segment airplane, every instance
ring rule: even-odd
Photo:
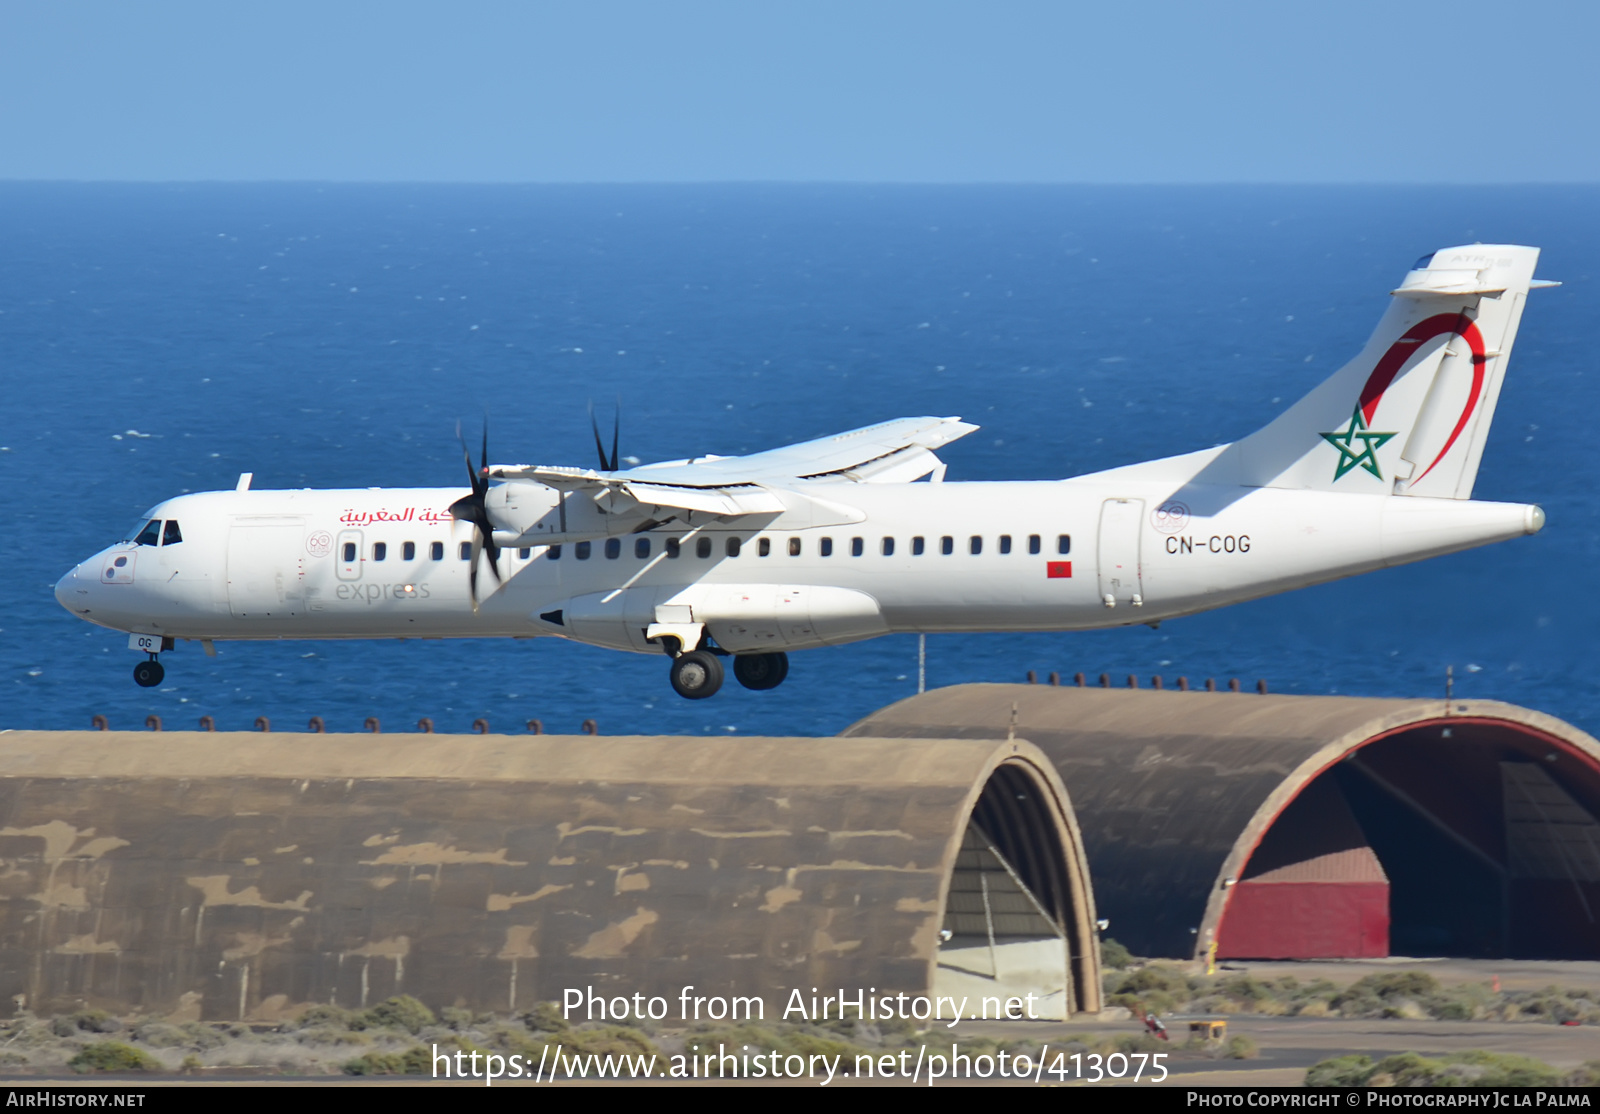
[[[181,640],[198,641],[209,655],[220,640],[505,637],[555,637],[668,658],[671,687],[690,700],[718,692],[727,658],[743,687],[766,691],[785,681],[789,652],[908,632],[1065,631],[1147,624],[1536,532],[1545,524],[1541,507],[1470,499],[1528,290],[1557,284],[1533,279],[1537,248],[1473,244],[1424,255],[1407,273],[1361,353],[1263,428],[1237,442],[1057,481],[949,482],[936,450],[978,428],[955,417],[908,417],[765,452],[619,467],[615,427],[609,454],[595,426],[599,468],[490,464],[486,431],[477,468],[464,445],[470,489],[255,490],[246,472],[234,490],[181,495],[156,505],[121,539],[64,575],[54,593],[72,615],[130,635],[139,686],[162,683],[160,655]]]

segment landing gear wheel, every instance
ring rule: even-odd
[[[688,699],[704,699],[713,695],[721,688],[724,678],[724,671],[720,660],[710,652],[699,650],[681,654],[673,660],[670,671],[670,680],[673,688],[681,696]]]
[[[766,653],[735,656],[733,671],[738,682],[748,689],[760,691],[773,689],[783,682],[787,675],[789,666],[786,653],[781,652]]]
[[[160,663],[153,658],[139,663],[135,667],[133,672],[136,683],[145,688],[160,686],[164,678],[164,669]]]

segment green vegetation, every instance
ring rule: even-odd
[[[162,1049],[169,1048],[186,1048],[196,1052],[202,1052],[222,1046],[228,1042],[228,1037],[214,1027],[200,1022],[188,1022],[176,1025],[160,1021],[151,1020],[135,1024],[132,1029],[132,1038],[146,1047]]]
[[[1113,938],[1104,938],[1100,944],[1101,961],[1103,967],[1121,970],[1133,965],[1137,960],[1128,949]]]
[[[1259,1054],[1259,1050],[1255,1041],[1248,1036],[1241,1034],[1229,1037],[1224,1046],[1224,1058],[1241,1060],[1256,1058]]]
[[[1564,1075],[1559,1069],[1521,1055],[1483,1051],[1469,1051],[1430,1058],[1412,1052],[1391,1056],[1375,1063],[1366,1055],[1345,1056],[1323,1061],[1309,1069],[1305,1080],[1306,1087],[1398,1086],[1403,1087],[1491,1087],[1590,1086],[1600,1075],[1600,1062],[1593,1062]]]
[[[1139,961],[1128,969],[1107,971],[1103,980],[1108,1005],[1128,1007],[1132,1012],[1238,1014],[1453,1020],[1512,1020],[1600,1023],[1600,996],[1586,988],[1564,991],[1552,986],[1535,991],[1494,991],[1486,984],[1441,985],[1433,975],[1419,971],[1394,971],[1370,975],[1342,988],[1324,978],[1304,983],[1292,976],[1264,979],[1245,973],[1224,972],[1215,976],[1193,975],[1171,963]]]
[[[436,1023],[435,1015],[423,1003],[408,995],[402,995],[388,999],[366,1011],[363,1020],[368,1028],[378,1029],[385,1028],[401,1029],[415,1036],[423,1028]]]
[[[432,1052],[419,1044],[401,1053],[370,1052],[359,1058],[343,1063],[342,1070],[346,1075],[427,1075],[432,1073]]]
[[[183,1075],[242,1067],[294,1075],[430,1075],[434,1055],[520,1056],[525,1066],[563,1056],[706,1055],[723,1047],[743,1054],[838,1058],[848,1065],[858,1058],[925,1047],[928,1054],[950,1054],[954,1045],[967,1055],[1040,1055],[1041,1039],[980,1034],[970,1028],[846,1016],[813,1023],[763,1022],[704,1023],[680,1030],[649,1021],[639,1026],[568,1021],[556,1003],[540,1003],[509,1017],[449,1006],[436,1010],[404,994],[361,1010],[319,1004],[282,1023],[174,1021],[156,1018],[116,1018],[92,1008],[51,1018],[24,1011],[0,1025],[0,1066],[31,1072],[173,1072]],[[1224,970],[1215,975],[1192,974],[1184,965],[1127,958],[1127,966],[1106,970],[1107,1001],[1140,1014],[1285,1015],[1316,1017],[1600,1022],[1600,993],[1547,987],[1536,991],[1498,992],[1483,984],[1443,985],[1427,971],[1385,970],[1345,984]],[[1485,1051],[1436,1056],[1344,1057],[1319,1062],[1306,1076],[1309,1086],[1600,1086],[1600,1060],[1566,1073],[1525,1057]],[[1256,1058],[1256,1040],[1239,1032],[1218,1040],[1184,1032],[1184,1024],[1171,1022],[1170,1042],[1123,1022],[1115,1032],[1051,1040],[1051,1053],[1168,1053],[1178,1060]],[[1118,959],[1115,941],[1104,941],[1108,959]]]
[[[161,1070],[161,1064],[150,1054],[123,1042],[107,1040],[88,1045],[68,1061],[68,1067],[79,1073],[102,1072],[155,1072]]]
[[[395,1029],[415,1035],[424,1028],[438,1023],[434,1013],[420,1001],[407,994],[390,998],[364,1011],[348,1010],[332,1005],[313,1006],[298,1017],[289,1027],[298,1030],[332,1029],[359,1032],[370,1030]]]
[[[558,1033],[567,1031],[571,1027],[563,1017],[560,1008],[553,1002],[542,1002],[523,1015],[522,1020],[531,1031]]]

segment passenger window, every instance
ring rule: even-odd
[[[445,548],[443,543],[439,541],[431,542],[430,549],[430,560],[439,561],[443,560]]]
[[[149,546],[159,546],[160,540],[161,520],[150,520],[134,539],[135,544]]]
[[[710,538],[706,536],[702,536],[697,539],[696,546],[696,556],[703,559],[710,557],[712,552],[712,542]]]
[[[559,543],[548,547],[546,557],[551,560],[557,560],[561,559],[562,547]]]
[[[851,555],[857,557],[861,556],[864,551],[864,540],[860,537],[853,537],[851,540]]]
[[[1063,534],[1058,536],[1058,554],[1063,555],[1069,554],[1071,550],[1071,540],[1070,535]]]
[[[574,557],[578,560],[586,560],[590,558],[592,549],[592,543],[586,540],[576,543],[574,547]]]
[[[1029,546],[1028,552],[1033,555],[1041,554],[1041,535],[1034,534],[1029,536],[1028,546]]]
[[[168,520],[165,524],[162,545],[168,546],[180,543],[182,538],[178,522],[174,520]]]
[[[462,542],[459,546],[459,558],[463,561],[470,561],[472,547],[470,542]]]
[[[973,555],[981,554],[983,546],[982,536],[974,535],[970,537],[969,546],[970,553]]]
[[[649,538],[643,537],[636,539],[634,549],[636,558],[645,559],[649,557],[651,548],[651,543]]]
[[[528,561],[531,556],[531,547],[523,547],[518,549],[518,556],[520,560]]]
[[[788,549],[789,555],[796,558],[802,554],[802,539],[798,537],[791,537],[789,540]]]
[[[819,539],[819,552],[820,556],[825,557],[831,556],[833,545],[831,537],[823,537]]]
[[[342,559],[344,563],[354,563],[357,558],[357,550],[356,543],[352,542],[345,542],[342,551],[343,554]]]
[[[771,546],[770,538],[764,537],[760,537],[758,544],[758,555],[762,557],[770,556]]]
[[[378,562],[386,560],[387,552],[387,547],[386,543],[380,542],[373,543],[372,557],[373,561]]]
[[[402,545],[402,559],[406,561],[411,561],[415,559],[416,555],[416,546],[414,542],[408,541]]]
[[[1012,549],[1012,539],[1010,535],[1001,535],[999,539],[999,552],[1002,554],[1009,554]]]
[[[665,548],[667,559],[676,559],[680,556],[681,548],[681,539],[674,537],[669,537],[665,543]]]
[[[912,540],[912,554],[920,556],[924,554],[925,550],[925,539],[921,536],[915,536]]]
[[[953,554],[953,537],[944,535],[941,539],[941,552],[944,556]]]
[[[620,556],[621,548],[621,541],[617,538],[608,538],[604,544],[604,551],[606,559],[616,559]]]
[[[895,549],[895,541],[893,537],[886,536],[882,539],[881,550],[883,556],[893,556]]]
[[[731,536],[726,540],[725,547],[725,551],[728,557],[738,557],[740,553],[741,543],[739,538],[735,536]]]

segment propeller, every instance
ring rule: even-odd
[[[504,583],[498,567],[500,548],[493,540],[493,526],[487,514],[485,499],[489,487],[487,458],[487,421],[485,419],[480,466],[475,471],[458,422],[457,435],[462,447],[472,492],[451,504],[448,511],[454,519],[473,523],[474,531],[471,546],[471,563],[469,571],[469,590],[473,611],[477,612],[479,605],[476,589],[480,553],[487,551],[490,569],[498,583]]]
[[[612,445],[609,457],[605,451],[592,400],[589,404],[589,416],[599,458],[601,471],[616,472],[619,468],[620,460],[618,452],[620,429],[620,398],[619,398],[614,420]]]

